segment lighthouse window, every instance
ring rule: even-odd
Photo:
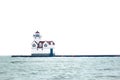
[[[31,46],[36,47],[36,45],[34,44]]]
[[[47,44],[45,44],[44,47],[47,47]]]
[[[36,36],[37,37],[39,37],[38,33]]]
[[[51,42],[51,45],[53,45],[53,42]]]

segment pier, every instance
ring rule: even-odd
[[[56,55],[50,56],[48,55],[44,56],[38,55],[40,56],[28,55],[13,55],[10,57],[120,57],[120,55]]]

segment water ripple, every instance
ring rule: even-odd
[[[27,80],[25,79],[32,80],[119,80],[120,78],[120,58],[100,58],[11,58],[3,57],[5,58],[0,58],[0,80]],[[114,65],[114,66],[112,65],[113,63]]]
[[[120,80],[120,76],[116,75],[107,75],[105,76],[94,76],[97,78],[114,78],[118,79],[119,78]]]

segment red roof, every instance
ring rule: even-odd
[[[39,33],[39,31],[36,31],[36,33]]]
[[[54,46],[56,44],[52,41],[46,41],[50,46],[52,42]]]
[[[38,43],[44,44],[42,43],[47,42],[50,46],[52,42],[54,46],[56,44],[52,41],[41,41]]]
[[[52,45],[52,42],[54,46],[56,44],[52,41],[40,41],[39,44],[41,43],[41,46],[40,44],[38,48],[43,48],[43,44],[46,42],[50,45]]]

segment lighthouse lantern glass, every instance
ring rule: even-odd
[[[41,36],[37,34],[36,37],[40,37]]]

